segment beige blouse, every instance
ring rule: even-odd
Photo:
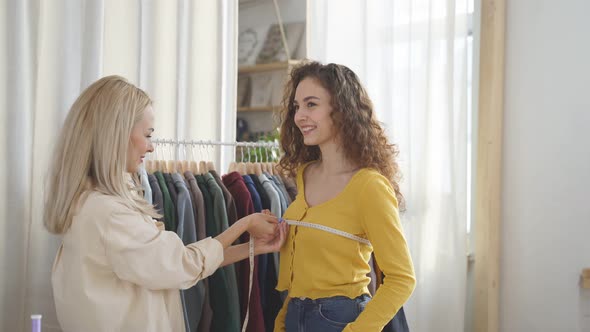
[[[160,230],[151,218],[133,211],[122,204],[117,198],[92,191],[83,203],[73,220],[72,225],[63,238],[63,242],[57,253],[52,272],[52,284],[57,316],[63,331],[126,331],[185,331],[179,289],[189,288],[215,271],[223,260],[223,247],[217,240],[210,238],[185,246],[174,232]]]

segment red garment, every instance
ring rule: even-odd
[[[242,218],[255,212],[253,203],[249,192],[241,175],[237,172],[233,172],[222,176],[223,183],[234,199],[238,218]],[[252,332],[265,331],[264,318],[261,304],[260,291],[258,277],[258,257],[254,258],[254,266],[252,292],[250,299],[250,310],[247,331]],[[248,291],[249,283],[249,261],[245,260],[237,264],[237,272],[239,291],[241,314],[241,321],[243,325],[247,308]],[[245,232],[240,238],[243,243],[249,242],[249,235]]]

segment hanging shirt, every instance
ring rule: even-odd
[[[203,176],[209,192],[211,196],[211,207],[215,221],[218,225],[220,233],[228,229],[229,227],[224,196],[220,187],[210,173],[205,173]],[[240,311],[238,297],[238,290],[236,273],[234,264],[230,264],[222,268],[226,271],[227,282],[226,285],[228,294],[231,300],[224,309],[225,320],[231,320],[240,321]]]
[[[240,328],[239,313],[239,307],[236,311],[231,303],[236,303],[235,297],[230,284],[226,269],[218,269],[209,279],[209,286],[211,305],[213,312],[212,326],[211,331],[238,331]],[[214,217],[214,207],[213,198],[208,188],[207,183],[203,175],[195,175],[197,183],[204,197],[206,213],[206,230],[208,236],[217,235],[221,233],[221,223]],[[229,308],[233,311],[228,313]],[[236,308],[239,305],[235,304]]]
[[[194,212],[197,237],[197,241],[206,237],[205,205],[203,195],[197,183],[195,176],[190,171],[186,171],[184,174],[189,186],[192,197],[193,208]],[[203,303],[203,308],[197,331],[211,331],[211,326],[213,317],[213,313],[210,302],[209,279],[200,281],[204,284],[205,292]]]
[[[272,287],[277,283],[279,264],[279,257],[278,253],[269,253],[258,256],[263,262],[259,273],[264,274],[264,278],[258,278],[264,282],[261,285],[262,292],[264,293],[263,308],[265,319],[265,324],[269,331],[274,325],[274,319],[281,308],[282,302],[280,294]],[[252,180],[256,186],[261,196],[268,201],[267,205],[272,213],[277,216],[281,216],[282,214],[279,195],[270,181],[263,173],[259,175],[251,175]]]
[[[237,217],[242,218],[255,212],[250,193],[241,175],[237,172],[233,172],[223,176],[223,183],[234,198],[236,205]],[[254,332],[265,331],[264,317],[261,303],[260,288],[258,274],[259,264],[258,260],[259,256],[254,256],[253,280],[249,306],[249,320],[246,332]],[[245,260],[237,263],[240,304],[241,318],[242,326],[244,321],[247,308],[248,308],[248,299],[249,277],[250,268],[249,261]],[[249,239],[249,235],[246,231],[240,238],[242,243],[248,243]]]
[[[266,177],[271,181],[271,183],[279,195],[279,199],[281,207],[281,212],[284,214],[289,204],[286,198],[285,199],[286,191],[283,193],[277,180],[271,175],[267,173],[265,173]],[[278,217],[282,217],[282,214],[281,216]]]
[[[258,179],[262,187],[269,199],[270,203],[270,211],[276,216],[280,218],[282,215],[281,205],[279,195],[277,191],[271,181],[263,174],[259,174]]]
[[[153,204],[152,197],[152,192],[148,177],[145,168],[141,167],[139,169],[139,175],[143,190],[144,190],[144,199],[151,205]]]
[[[272,178],[278,186],[285,198],[288,206],[290,205],[292,201],[290,196],[281,177],[278,175],[272,175]]]
[[[189,288],[215,271],[223,261],[223,247],[217,240],[210,238],[185,246],[175,233],[158,230],[153,220],[126,207],[118,198],[97,192],[89,192],[73,218],[71,227],[63,236],[63,241],[54,261],[51,279],[57,316],[62,330],[66,332],[72,331],[181,331],[185,330],[179,290]]]
[[[176,207],[177,203],[177,193],[176,188],[174,184],[174,182],[170,173],[163,173],[164,178],[167,186],[170,197],[172,201],[173,206]]]
[[[258,177],[260,182],[270,201],[271,211],[274,215],[278,217],[282,217],[283,213],[281,206],[280,198],[279,194],[277,190],[270,179],[268,179],[266,175],[260,174]],[[278,276],[279,262],[279,253],[272,253],[266,254],[269,259],[273,259],[274,263],[274,269],[275,277]]]
[[[163,216],[164,214],[164,201],[161,189],[160,188],[158,182],[158,180],[155,175],[151,174],[148,174],[148,178],[152,192],[152,203],[154,207],[159,214]]]
[[[231,226],[238,220],[236,206],[234,199],[229,191],[226,187],[216,171],[214,170],[208,171],[213,177],[218,185],[222,190],[226,205],[228,222],[228,223]]]
[[[177,173],[172,173],[172,178],[178,194],[176,207],[178,224],[176,232],[185,245],[196,242],[197,241],[195,225],[195,221],[190,193],[187,188],[183,177]],[[196,331],[200,320],[203,307],[203,303],[205,295],[204,283],[200,282],[190,288],[181,291],[183,303],[186,331]]]
[[[165,227],[167,231],[176,231],[176,218],[175,207],[170,195],[166,181],[162,173],[157,170],[154,174],[158,180],[163,197],[164,201],[164,221]]]

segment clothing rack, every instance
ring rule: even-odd
[[[165,139],[155,139],[151,142],[156,145],[167,145],[165,144],[180,146],[184,145],[195,146],[224,146],[245,147],[249,147],[254,148],[258,147],[275,148],[279,147],[279,142],[227,142],[207,140],[187,140]]]
[[[271,142],[228,142],[209,140],[196,140],[160,138],[152,139],[152,142],[157,150],[161,147],[165,148],[167,146],[174,147],[174,155],[170,155],[171,158],[180,159],[181,154],[182,155],[186,156],[187,152],[186,148],[188,147],[192,155],[192,148],[197,147],[225,147],[231,150],[219,150],[220,154],[212,159],[215,160],[215,164],[220,166],[223,169],[227,169],[233,160],[236,160],[237,147],[241,153],[241,159],[244,160],[245,156],[251,156],[251,149],[256,149],[261,148],[277,152],[269,154],[274,158],[278,158],[279,153],[279,144],[277,141]],[[268,150],[265,153],[267,161],[269,157]],[[243,153],[245,149],[247,152]],[[158,155],[157,151],[155,155]]]
[[[154,150],[151,159],[146,159],[143,171],[138,175],[148,179],[141,182],[146,200],[162,215],[165,229],[177,233],[185,245],[207,237],[217,235],[242,218],[252,213],[268,209],[277,216],[281,216],[296,195],[295,182],[274,171],[274,161],[268,161],[268,156],[277,157],[279,150],[279,142],[228,142],[209,140],[187,140],[156,138],[152,140]],[[278,274],[278,254],[264,255],[264,268],[257,268],[255,275],[254,242],[242,239],[249,244],[249,261],[228,265],[216,271],[220,278],[209,278],[208,283],[200,283],[181,293],[185,325],[193,330],[205,321],[207,326],[215,326],[217,330],[239,331],[241,325],[244,332],[249,325],[249,331],[263,331],[272,327],[274,318],[282,305],[280,293],[274,289]],[[208,153],[212,150],[217,153],[225,149],[232,150],[235,170],[225,166],[209,168],[210,164],[200,153],[204,150]],[[241,150],[242,158],[247,149],[248,161],[237,162],[236,150]],[[206,302],[212,312],[206,319],[203,311]],[[215,295],[220,301],[209,301]],[[198,158],[192,151],[200,150]],[[261,293],[265,295],[263,308]],[[247,299],[238,295],[248,294]],[[242,322],[242,315],[248,317]],[[178,153],[174,160],[174,150]],[[226,174],[220,170],[229,170]],[[265,154],[266,160],[260,158]],[[241,272],[236,274],[236,268]],[[179,154],[185,158],[178,158]]]

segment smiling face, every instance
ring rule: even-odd
[[[294,110],[295,108],[294,122],[301,132],[303,136],[304,144],[310,146],[315,145],[320,146],[336,142],[337,131],[331,116],[332,110],[330,93],[314,78],[305,78],[298,84],[293,102]]]
[[[154,130],[154,113],[152,107],[148,106],[144,111],[141,119],[134,126],[131,132],[127,153],[127,160],[126,167],[127,171],[131,173],[137,171],[139,166],[143,161],[146,154],[154,150],[151,140],[151,136]]]

